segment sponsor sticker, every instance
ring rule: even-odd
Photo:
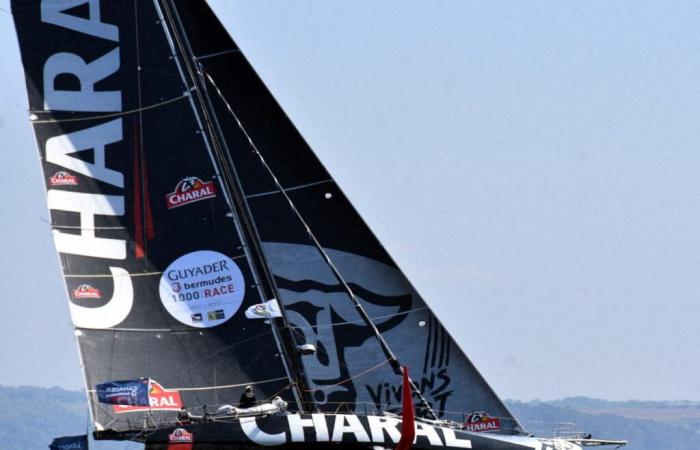
[[[50,186],[75,186],[79,184],[77,176],[72,175],[65,171],[57,171],[49,180]]]
[[[193,443],[193,433],[188,432],[185,428],[177,428],[172,433],[168,435],[169,443]]]
[[[134,380],[110,381],[96,385],[96,393],[99,400],[102,403],[117,405],[142,406],[148,407],[149,403],[149,393],[150,379],[143,378],[143,379]]]
[[[167,208],[171,209],[214,197],[216,196],[216,189],[213,181],[205,182],[196,177],[186,177],[177,184],[174,192],[167,194],[166,198]]]
[[[466,419],[463,428],[464,430],[474,432],[481,432],[496,431],[500,430],[500,420],[497,418],[489,416],[487,412],[483,411],[476,411],[469,414]]]
[[[245,286],[242,272],[233,260],[222,253],[206,250],[202,250],[183,255],[168,266],[161,277],[159,288],[160,299],[166,310],[176,319],[182,323],[196,328],[207,328],[219,325],[231,318],[239,309],[245,293]]]
[[[251,306],[246,310],[245,314],[246,318],[251,319],[264,319],[282,317],[279,305],[276,299],[271,299],[264,303],[258,304]]]
[[[82,284],[72,291],[73,298],[78,299],[83,299],[87,298],[94,299],[101,299],[101,291],[87,284]]]
[[[118,414],[122,413],[138,411],[155,410],[169,410],[178,411],[184,406],[178,390],[172,390],[166,389],[161,385],[155,381],[151,380],[151,386],[148,397],[150,406],[139,406],[117,405],[113,405],[113,412]]]

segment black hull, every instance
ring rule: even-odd
[[[145,440],[146,450],[168,450],[168,446],[176,442],[192,443],[193,450],[256,449],[267,447],[298,449],[318,449],[332,447],[336,449],[370,449],[378,447],[394,449],[401,438],[401,420],[395,417],[346,414],[291,414],[285,415],[236,419],[219,418],[213,421],[166,427],[137,435],[122,433],[96,432],[96,439],[128,439]],[[417,421],[414,450],[449,449],[510,450],[527,449],[548,449],[541,440],[532,437],[468,432]],[[575,445],[566,443],[570,446],[551,446],[552,449],[581,449]]]

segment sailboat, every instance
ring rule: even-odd
[[[585,445],[622,445],[623,441],[595,440],[580,436],[552,440],[530,436],[473,365],[381,245],[287,117],[204,0],[12,0],[12,6],[26,78],[32,122],[41,157],[54,240],[60,258],[85,380],[87,400],[96,439],[140,441],[148,448],[251,449],[265,446],[428,449],[578,449]],[[239,402],[242,393],[255,392],[256,402],[249,406]]]

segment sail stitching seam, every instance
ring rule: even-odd
[[[353,376],[334,384],[325,386],[321,388],[309,390],[306,390],[306,392],[320,391],[324,391],[346,383],[375,370],[386,364],[387,364],[391,361],[386,359],[380,363]]]
[[[283,189],[286,191],[292,191],[327,183],[335,181],[331,179],[328,179],[306,184],[285,188]],[[278,190],[273,190],[275,191],[270,191],[247,195],[246,198],[251,199],[249,198],[253,198],[270,195],[277,194],[281,192]]]
[[[234,53],[240,53],[242,52],[238,49],[230,49],[232,50],[227,50],[213,53],[207,54],[200,56],[195,56],[194,59],[199,60],[207,59],[210,58],[224,55]]]
[[[189,93],[184,93],[183,95],[150,105],[143,107],[130,110],[107,114],[76,118],[58,119],[31,120],[29,121],[36,124],[45,123],[54,123],[73,122],[89,120],[93,120],[123,116],[143,111],[159,107],[188,97]],[[53,111],[49,110],[47,111],[36,111],[33,113],[52,113]]]
[[[365,320],[360,319],[356,320],[336,322],[327,324],[300,326],[289,325],[290,328],[298,329],[311,328],[326,328],[333,327],[339,325],[351,324],[358,323],[363,323]],[[377,316],[372,316],[369,318],[373,320],[377,319],[390,318],[403,315],[407,315],[413,312],[428,309],[426,306],[417,308],[394,314],[389,314]]]
[[[243,383],[217,386],[200,387],[178,388],[169,388],[169,390],[186,391],[198,391],[218,389],[224,389],[241,387],[251,385],[255,385],[267,383],[274,382],[287,379],[287,376],[260,381],[251,381]],[[90,393],[95,393],[97,390],[91,389],[87,391]]]

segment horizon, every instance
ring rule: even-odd
[[[504,402],[512,402],[531,403],[536,402],[547,403],[551,403],[568,400],[584,399],[588,400],[601,401],[611,403],[628,403],[632,402],[647,403],[661,403],[665,404],[680,403],[700,405],[700,401],[695,400],[681,399],[652,400],[650,399],[636,399],[614,400],[602,398],[576,395],[552,399],[540,399],[536,398],[528,399],[522,399],[503,397]],[[57,385],[51,386],[25,385],[8,385],[0,384],[0,389],[6,388],[19,389],[25,388],[50,390],[57,389],[70,393],[79,394],[85,394],[85,388],[71,389],[62,387]]]

